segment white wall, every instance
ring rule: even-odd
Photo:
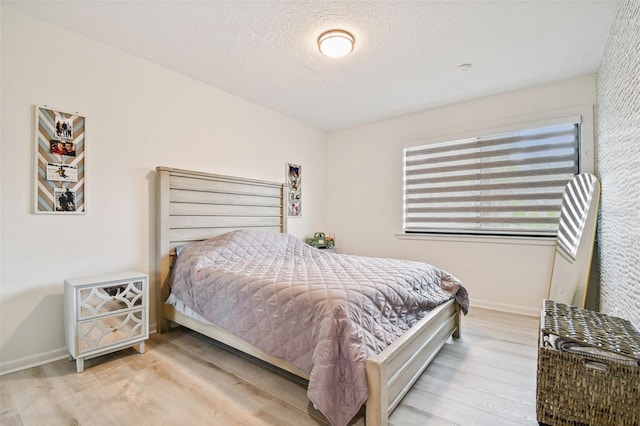
[[[326,137],[324,132],[107,46],[19,13],[2,4],[1,111],[1,191],[0,372],[64,355],[63,306],[63,279],[133,269],[151,274],[152,283],[155,277],[155,167],[160,165],[284,182],[286,160],[302,164],[304,172],[304,194],[303,217],[289,220],[289,232],[300,237],[324,228]],[[86,142],[87,150],[87,214],[79,216],[33,215],[34,149],[34,105],[45,104],[64,111],[77,111],[87,118]],[[155,313],[152,309],[151,322],[155,322]]]
[[[328,135],[328,195],[327,232],[335,232],[339,251],[347,253],[410,259],[427,262],[440,266],[462,280],[470,291],[472,305],[538,314],[542,299],[547,295],[554,250],[554,241],[511,240],[477,237],[437,237],[426,239],[402,239],[395,235],[402,232],[402,148],[415,142],[432,140],[448,136],[467,136],[475,131],[503,127],[533,120],[574,115],[579,106],[595,105],[595,77],[591,75],[549,85],[502,94],[478,100],[423,112],[356,128],[335,132]],[[593,134],[593,120],[583,123],[588,134]]]

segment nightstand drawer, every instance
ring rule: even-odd
[[[141,280],[131,280],[99,286],[81,287],[76,289],[77,297],[78,320],[81,320],[105,314],[138,307],[142,307],[145,281]]]
[[[99,348],[106,348],[110,346],[124,343],[130,340],[139,340],[147,335],[145,309],[139,309],[131,311],[120,313],[84,321],[77,323],[78,348],[79,354]]]

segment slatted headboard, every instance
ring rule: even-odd
[[[285,199],[285,184],[178,169],[160,166],[156,168],[158,185],[157,202],[157,241],[159,265],[159,285],[157,291],[157,318],[159,331],[166,330],[167,324],[163,317],[163,305],[170,292],[170,276],[176,247],[191,242],[203,240],[237,229],[247,228],[277,232],[286,232],[287,221]]]

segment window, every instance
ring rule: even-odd
[[[404,233],[448,233],[535,236],[555,236],[557,232],[563,190],[570,178],[579,172],[580,142],[580,118],[529,129],[405,148],[404,155]]]

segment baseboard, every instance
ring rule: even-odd
[[[4,375],[37,366],[70,357],[65,347],[55,350],[34,355],[10,361],[0,363],[0,375]]]
[[[0,376],[23,370],[56,361],[63,359],[68,358],[69,354],[65,348],[61,348],[55,350],[34,355],[6,362],[0,362]],[[149,324],[149,334],[155,334],[157,329],[156,324]]]
[[[478,300],[474,299],[471,305],[471,309],[474,307],[498,311],[518,314],[536,317],[539,317],[542,307],[542,299],[540,302],[540,307],[536,308],[529,307],[517,305],[513,305],[494,302],[490,301]]]

